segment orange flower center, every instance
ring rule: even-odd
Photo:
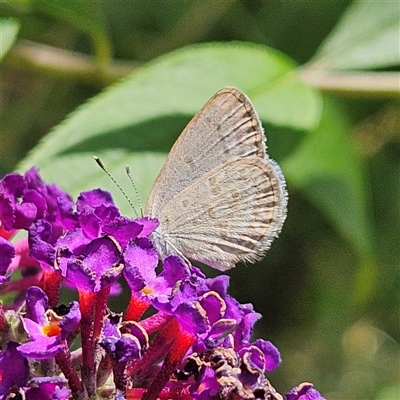
[[[141,290],[143,294],[147,295],[153,293],[153,290],[150,288],[146,286],[147,287],[145,287]]]
[[[46,336],[51,337],[59,335],[61,333],[61,329],[58,325],[57,322],[52,322],[42,328],[43,332]]]

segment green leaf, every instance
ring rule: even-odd
[[[368,69],[394,66],[400,64],[399,43],[400,32],[399,15],[399,1],[359,1],[351,4],[338,24],[319,49],[311,62],[316,66],[326,69]]]
[[[10,18],[0,18],[0,61],[11,47],[15,41],[17,37],[19,31],[20,25],[18,21],[14,19]]]
[[[301,191],[326,217],[351,244],[364,260],[370,259],[372,248],[371,207],[369,186],[365,174],[365,166],[351,141],[349,125],[345,120],[343,111],[332,101],[325,100],[321,122],[318,128],[311,132],[294,153],[281,164],[288,182]]]
[[[107,179],[90,158],[83,158],[77,153],[96,154],[101,156],[112,171],[122,170],[127,160],[134,160],[137,152],[168,152],[171,146],[189,120],[213,94],[223,87],[228,85],[237,86],[251,97],[260,116],[264,121],[277,125],[294,127],[298,130],[309,129],[318,123],[320,112],[320,98],[318,93],[301,82],[295,70],[295,65],[283,55],[265,46],[238,43],[197,45],[178,50],[153,61],[82,106],[49,134],[45,138],[19,166],[19,170],[25,170],[34,165],[39,166],[45,179],[53,178],[74,194],[85,187],[83,175],[88,168],[90,177],[86,183],[95,181],[94,176],[103,176],[99,184]],[[159,163],[148,166],[148,172],[155,176],[159,169]],[[121,155],[119,161],[112,157],[116,151]],[[59,170],[62,163],[67,163],[60,174]],[[140,179],[139,174],[132,168],[134,175]],[[109,164],[112,159],[112,169]]]

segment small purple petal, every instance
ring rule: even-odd
[[[112,239],[108,237],[101,238],[95,239],[88,243],[86,247],[86,257],[84,260],[85,265],[98,274],[101,274],[107,271],[116,263],[120,261],[120,250]]]
[[[216,376],[216,372],[210,367],[204,366],[201,371],[199,379],[196,382],[196,384],[192,385],[190,392],[191,396],[196,400],[208,400],[214,397],[219,392],[220,386]]]
[[[166,258],[163,263],[163,270],[160,275],[160,278],[162,278],[168,286],[172,288],[176,282],[185,278],[188,273],[188,269],[185,262],[181,258],[173,255]]]
[[[286,395],[286,400],[326,400],[325,398],[321,396],[319,392],[315,389],[314,389],[312,384],[307,382],[304,382],[294,388],[289,392]]]
[[[70,303],[70,309],[68,313],[62,319],[59,324],[59,326],[62,330],[62,338],[66,338],[68,334],[74,331],[78,325],[81,319],[81,314],[79,304],[77,301],[74,301]]]
[[[102,233],[112,236],[118,241],[122,248],[126,246],[130,240],[143,235],[140,235],[143,229],[143,225],[137,222],[137,220],[132,220],[125,217],[118,217],[107,223],[103,227]]]
[[[96,285],[96,275],[94,271],[92,271],[83,264],[81,260],[71,259],[67,260],[65,270],[65,276],[68,280],[71,283],[80,290],[89,291],[93,291]]]
[[[83,290],[96,291],[96,292],[106,285],[114,283],[121,275],[123,266],[120,262],[121,256],[120,250],[115,242],[112,238],[106,236],[98,239],[94,239],[85,246],[82,256],[78,257],[73,257],[70,253],[65,252],[65,256],[68,260],[65,267],[64,261],[62,267],[69,281],[74,284],[79,288]],[[64,256],[62,251],[61,258]]]
[[[31,251],[31,256],[35,259],[40,263],[42,267],[51,267],[54,265],[55,255],[55,250],[52,244],[50,244],[52,240],[52,227],[50,223],[44,220],[39,220],[34,224],[30,227],[29,232],[28,240]]]
[[[7,271],[7,270],[15,256],[16,252],[14,246],[7,240],[1,237],[0,238],[0,275],[1,275],[0,279],[3,278]]]
[[[11,387],[15,385],[19,387],[25,386],[29,375],[29,367],[28,362],[17,350],[20,345],[18,343],[10,341],[8,342],[6,350],[4,352],[0,352],[0,398],[4,398],[9,392]]]
[[[41,179],[39,175],[38,169],[35,167],[31,167],[24,175],[25,181],[26,181],[29,188],[37,188],[38,190],[42,190],[45,186],[44,182]]]
[[[43,219],[46,217],[47,211],[47,206],[45,198],[35,190],[31,189],[27,189],[29,190],[26,190],[23,196],[23,204],[29,204],[34,205],[34,206],[36,210],[36,219]]]
[[[43,291],[43,290],[35,286],[31,286],[33,287],[29,287],[26,293],[26,299],[27,315],[29,319],[40,325],[43,325],[47,323],[47,318],[46,320],[45,314],[48,308],[48,299],[47,295]]]
[[[64,229],[68,230],[72,230],[78,228],[78,215],[73,211],[74,205],[72,200],[67,194],[63,194],[57,198],[57,204],[59,212],[59,220]]]
[[[93,239],[102,236],[102,226],[120,216],[118,208],[114,204],[110,193],[100,189],[96,189],[91,191],[81,193],[77,201],[77,211],[80,225],[86,237]]]
[[[87,244],[91,241],[85,236],[80,228],[74,230],[68,231],[66,235],[58,239],[55,246],[59,248],[67,249],[76,256],[78,256],[85,253]]]
[[[143,217],[135,220],[135,221],[143,226],[143,228],[139,236],[140,237],[147,237],[156,230],[159,225],[159,221],[155,218]]]
[[[15,229],[28,229],[31,225],[37,218],[37,209],[34,203],[23,203],[21,204],[15,204],[15,219],[13,227]]]
[[[7,174],[4,178],[0,180],[0,220],[2,225],[8,230],[15,229],[16,215],[16,209],[19,205],[22,196],[27,187],[26,183],[24,179],[21,175],[15,174]]]
[[[26,331],[27,331],[31,341],[25,343],[18,347],[18,351],[24,356],[28,358],[32,358],[42,360],[51,358],[58,354],[65,346],[60,342],[60,336],[52,336],[50,337],[44,336],[41,327],[28,319],[23,319],[23,324]]]
[[[87,208],[82,211],[79,215],[79,223],[82,229],[82,231],[87,238],[92,239],[100,236],[101,230],[102,220],[94,213],[92,209]]]
[[[209,322],[204,312],[201,308],[198,303],[192,302],[187,303],[183,302],[174,311],[174,317],[178,320],[180,324],[186,331],[198,334],[202,334],[210,330]]]
[[[33,378],[29,383],[29,388],[26,390],[25,395],[26,400],[68,400],[72,391],[66,388],[67,384],[66,380],[62,378],[54,376],[55,377],[41,377]]]
[[[255,312],[252,305],[245,305],[237,303],[236,300],[228,296],[227,295],[226,301],[229,306],[229,312],[226,313],[226,315],[236,314],[239,312],[242,316],[240,319],[239,317],[235,318],[239,321],[239,326],[233,334],[235,342],[235,349],[238,350],[243,346],[248,344],[251,337],[253,333],[253,327],[255,323],[261,318],[261,314]]]
[[[100,189],[96,189],[94,190],[88,191],[80,193],[76,203],[77,205],[77,211],[80,212],[84,209],[85,206],[89,206],[93,208],[103,205],[114,205],[114,202],[110,193],[104,190]]]
[[[6,230],[10,230],[14,229],[15,217],[15,204],[13,200],[4,193],[1,192],[1,185],[0,187],[0,220],[2,225]]]
[[[226,295],[229,285],[229,280],[230,280],[229,276],[223,275],[221,275],[214,278],[212,278],[206,279],[206,283],[210,290],[213,291],[217,292],[220,296],[224,297]]]
[[[124,254],[125,266],[124,275],[132,291],[138,292],[146,286],[152,285],[156,278],[155,268],[157,267],[158,262],[158,258],[156,250],[152,246],[151,242],[147,239],[143,238],[129,243],[126,247]]]
[[[280,353],[276,346],[275,346],[269,341],[262,339],[257,339],[252,345],[259,348],[263,352],[265,359],[265,366],[266,371],[271,372],[275,370],[281,363],[281,358]]]
[[[53,184],[49,185],[45,184],[40,177],[37,168],[32,168],[24,174],[28,189],[24,194],[24,202],[30,202],[37,207],[37,215],[35,219],[42,218],[50,222],[53,226],[53,233],[59,235],[62,233],[62,220],[66,218],[73,218],[72,204],[72,200],[68,194]],[[60,200],[63,205],[63,210],[59,209]],[[71,221],[69,221],[68,226]]]
[[[207,292],[203,297],[200,302],[202,308],[206,311],[208,319],[209,319],[211,324],[215,323],[217,321],[224,316],[224,314],[226,307],[224,300],[215,292]]]
[[[0,190],[8,196],[13,198],[15,200],[22,197],[23,194],[27,187],[27,185],[23,176],[18,174],[12,174],[7,174],[4,178],[0,180],[0,188],[3,190]]]
[[[148,347],[148,336],[146,332],[139,324],[134,322],[121,324],[120,316],[116,315],[106,319],[102,334],[103,337],[99,343],[107,352],[115,363],[126,362],[135,359],[141,358],[142,354]],[[122,335],[120,330],[123,330]]]
[[[109,337],[102,340],[100,344],[116,363],[126,362],[131,360],[141,358],[140,344],[137,338],[133,336],[123,336],[118,339]]]

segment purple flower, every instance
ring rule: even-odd
[[[193,269],[190,275],[186,264],[180,257],[174,256],[169,256],[164,261],[164,269],[162,274],[160,274],[171,290],[171,295],[162,294],[153,299],[152,303],[155,308],[164,313],[175,317],[184,330],[193,334],[198,335],[205,333],[211,329],[210,321],[200,303],[202,296],[209,291],[204,279],[197,269]],[[184,279],[174,280],[169,279],[177,273],[172,274],[172,270],[179,271],[181,275]],[[167,273],[171,270],[171,274]]]
[[[87,243],[82,240],[81,245],[77,244],[74,248],[62,247],[59,249],[59,253],[58,261],[63,275],[80,290],[93,292],[97,292],[106,286],[110,285],[116,281],[122,272],[123,266],[121,263],[121,251],[117,243],[110,237],[107,236],[91,240]]]
[[[208,400],[217,395],[220,390],[220,385],[217,378],[216,371],[209,366],[203,366],[200,371],[198,380],[195,384],[191,386],[190,391],[191,396],[196,400]]]
[[[70,197],[55,185],[48,185],[43,182],[36,169],[32,168],[25,175],[9,174],[0,181],[0,271],[1,295],[18,290],[14,310],[25,301],[24,312],[0,310],[0,334],[4,341],[9,340],[5,351],[0,353],[0,400],[11,394],[23,391],[27,400],[65,400],[71,398],[87,399],[99,393],[121,399],[130,398],[185,400],[207,400],[215,398],[252,398],[282,400],[265,375],[277,368],[281,361],[279,350],[270,342],[262,339],[252,341],[254,325],[261,317],[250,304],[241,304],[228,294],[229,277],[223,275],[209,280],[199,269],[177,255],[169,254],[161,263],[151,238],[159,223],[156,219],[146,217],[131,219],[121,215],[110,194],[101,188],[81,193],[75,205]],[[116,280],[123,277],[130,288],[131,298],[127,307],[119,315],[110,311],[109,298],[113,286],[127,287]],[[324,400],[311,384],[303,383],[287,394],[286,400]],[[79,302],[73,302],[67,307],[58,305],[62,283],[77,291]],[[27,229],[28,237],[15,244],[9,241],[17,229]],[[71,353],[70,346],[79,334],[81,347]],[[24,329],[23,344],[16,343],[21,339],[21,324]],[[18,267],[20,274],[12,274]],[[44,372],[48,377],[37,376]],[[61,370],[63,378],[56,375]],[[36,377],[28,382],[28,376]]]
[[[238,326],[233,335],[235,343],[235,347],[238,351],[243,345],[249,344],[251,337],[252,337],[254,324],[261,318],[261,314],[255,312],[251,304],[241,304],[237,302],[233,297],[227,296],[227,302],[228,308],[231,314],[235,317],[238,322]]]
[[[54,311],[48,308],[48,298],[40,288],[36,287],[31,287],[27,292],[26,298],[27,312],[28,317],[22,319],[24,328],[30,340],[19,347],[18,351],[27,358],[44,359],[53,357],[61,351],[64,345],[63,341],[67,338],[68,334],[74,331],[80,320],[80,315],[79,304],[76,302],[72,302],[67,313],[62,316],[57,315]]]
[[[269,341],[262,339],[257,339],[251,346],[255,347],[260,350],[263,355],[264,363],[263,367],[266,371],[271,372],[275,370],[279,366],[281,362],[281,358],[280,353],[276,346],[275,346]]]
[[[14,245],[16,249],[16,255],[9,266],[7,271],[5,271],[7,260],[3,259],[1,263],[3,277],[0,279],[3,283],[9,279],[11,272],[18,268],[21,272],[22,277],[19,281],[7,282],[7,286],[2,288],[2,292],[19,291],[13,307],[17,309],[28,285],[37,284],[43,275],[37,265],[41,266],[45,272],[54,271],[55,250],[53,246],[56,240],[68,230],[77,227],[77,217],[73,210],[73,203],[69,195],[54,185],[47,185],[41,179],[36,168],[31,168],[25,175],[11,174],[5,176],[0,182],[0,236],[7,239],[11,238],[17,229],[29,230],[28,241],[29,247],[27,247],[25,239]],[[60,282],[54,276],[50,278],[50,284],[46,275],[42,284],[48,290],[52,285],[52,301],[57,298],[58,289],[56,287]],[[9,259],[9,253],[5,252],[4,257]]]
[[[56,238],[53,237],[52,225],[48,221],[42,220],[37,220],[29,229],[29,234],[28,239],[32,257],[39,262],[40,266],[45,270],[52,270],[54,267],[56,252],[55,248],[53,244]]]
[[[70,397],[71,391],[66,387],[68,382],[64,379],[59,377],[38,377],[30,380],[28,387],[25,392],[25,396],[26,400],[68,400]]]
[[[9,231],[22,228],[27,229],[34,220],[37,214],[37,210],[35,205],[29,202],[23,201],[23,196],[27,188],[27,184],[23,176],[16,174],[7,174],[0,182],[0,220],[5,229]]]
[[[9,231],[13,229],[28,229],[35,220],[41,219],[45,219],[53,225],[53,230],[61,234],[63,229],[71,229],[76,223],[76,218],[72,210],[73,203],[70,197],[55,185],[47,185],[41,179],[36,168],[31,168],[24,176],[13,174],[6,175],[0,182],[0,219],[5,228]]]
[[[24,194],[25,200],[29,199],[32,203],[36,205],[37,211],[36,219],[44,219],[53,224],[53,231],[56,231],[61,234],[64,229],[72,229],[77,226],[77,219],[75,214],[73,211],[73,202],[70,196],[65,192],[53,184],[45,184],[40,177],[36,168],[31,168],[24,176],[27,183],[27,190]]]
[[[241,359],[240,367],[241,371],[240,376],[240,380],[243,385],[250,387],[257,385],[264,376],[265,371],[270,372],[277,368],[280,362],[280,354],[277,348],[269,342],[259,340],[252,345],[242,348],[238,353]]]
[[[156,251],[149,239],[145,238],[139,238],[134,241],[131,241],[127,246],[124,253],[125,266],[124,275],[132,291],[136,292],[150,299],[160,298],[164,298],[170,295],[173,288],[177,281],[183,278],[186,274],[186,270],[183,264],[179,261],[177,257],[169,257],[164,261],[163,270],[158,276],[155,270],[158,264],[158,256]]]
[[[142,293],[142,294],[151,298],[159,292],[157,277],[155,270],[158,264],[158,256],[156,251],[149,239],[145,238],[142,238],[128,243],[123,254],[125,263],[124,276],[133,292]]]
[[[18,350],[19,343],[8,341],[6,350],[4,352],[0,352],[0,398],[2,399],[6,397],[14,386],[19,387],[25,386],[29,375],[29,368],[28,361],[21,354]]]
[[[147,237],[155,230],[158,225],[157,219],[142,218],[134,220],[121,216],[118,209],[114,204],[111,195],[107,192],[100,189],[90,191],[81,193],[77,201],[77,212],[80,226],[84,235],[88,238],[92,239],[107,235],[114,237],[123,249],[132,238],[141,237]]]
[[[107,192],[100,189],[90,191],[81,193],[77,200],[77,210],[80,225],[85,236],[90,239],[100,237],[103,225],[110,221],[111,221],[120,216],[119,210],[114,204],[111,195]]]
[[[132,322],[123,322],[116,315],[107,319],[103,327],[102,338],[99,343],[106,351],[114,362],[119,363],[123,363],[135,359],[141,358],[142,354],[148,347],[149,338],[146,332],[138,323]]]
[[[307,382],[304,382],[294,388],[289,392],[286,395],[286,400],[326,400],[325,398],[321,396],[319,392],[315,389],[314,389],[312,384]]]
[[[14,246],[7,240],[1,237],[0,238],[0,284],[4,283],[5,281],[9,280],[11,274],[7,274],[8,269],[16,253]]]
[[[202,353],[193,353],[187,357],[184,371],[190,376],[194,377],[195,383],[191,385],[190,390],[192,398],[201,400],[210,399],[217,395],[221,398],[255,399],[255,398],[275,400],[282,400],[282,398],[271,385],[262,373],[254,371],[255,379],[249,375],[249,371],[245,365],[246,361],[242,358],[231,348],[217,347]]]
[[[54,229],[54,224],[45,219],[39,219],[34,223],[29,230],[29,239],[33,257],[38,260],[43,268],[53,267],[55,260],[55,254],[66,247],[74,253],[79,253],[79,248],[89,243],[91,239],[102,237],[100,228],[105,223],[119,216],[119,210],[113,205],[111,195],[99,189],[88,192],[82,193],[77,202],[77,214],[74,216],[78,222],[71,227],[67,232]]]
[[[36,260],[32,259],[29,253],[30,251],[27,239],[26,237],[18,242],[13,244],[1,237],[0,238],[0,296],[8,295],[14,292],[18,292],[14,298],[13,307],[8,306],[5,308],[11,308],[16,309],[21,306],[24,300],[26,289],[32,285],[38,285],[42,276],[42,272]],[[20,273],[17,276],[12,274],[18,268]]]

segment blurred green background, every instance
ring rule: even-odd
[[[118,204],[127,214],[133,214],[123,197],[93,162],[91,154],[99,155],[124,188],[134,197],[123,168],[129,164],[144,200],[168,150],[191,117],[217,90],[228,85],[240,87],[252,100],[265,126],[270,155],[279,162],[287,180],[289,195],[288,217],[282,233],[261,263],[232,269],[230,293],[243,303],[251,302],[264,318],[257,324],[255,335],[271,340],[280,349],[284,363],[269,378],[280,393],[303,381],[311,381],[327,399],[400,399],[400,309],[399,160],[400,156],[399,69],[399,2],[302,1],[297,0],[275,1],[247,0],[160,1],[136,0],[91,1],[23,0],[0,2],[1,66],[0,172],[21,171],[38,164],[45,181],[54,182],[76,196],[80,191],[102,186],[112,191]]]

